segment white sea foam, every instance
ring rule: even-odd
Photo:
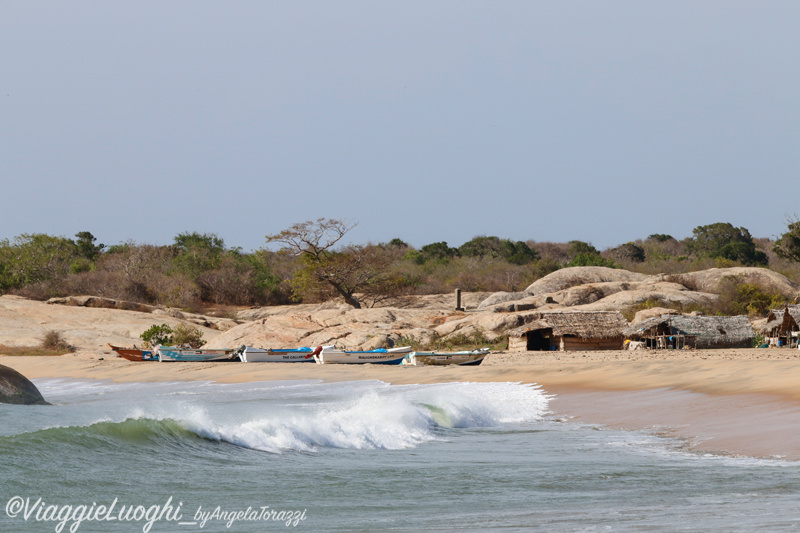
[[[450,428],[494,427],[538,420],[546,413],[549,397],[535,386],[513,383],[456,383],[394,386],[380,381],[361,381],[345,383],[298,382],[273,382],[241,384],[195,383],[174,382],[121,384],[88,380],[48,380],[40,384],[59,405],[60,413],[52,425],[89,425],[99,422],[121,422],[128,419],[174,420],[190,431],[205,438],[252,449],[273,452],[289,451],[312,451],[323,448],[368,449],[406,449],[439,438]]]
[[[253,409],[253,404],[249,404],[250,416],[235,421],[221,420],[201,408],[190,416],[181,418],[184,427],[206,438],[227,442],[247,448],[273,452],[288,450],[311,451],[323,447],[357,449],[405,449],[439,438],[441,428],[491,427],[540,419],[546,410],[548,398],[535,387],[510,383],[458,383],[437,385],[391,386],[381,383],[375,383],[368,387],[361,384],[349,390],[339,387],[334,398],[287,408],[273,403],[271,413]]]

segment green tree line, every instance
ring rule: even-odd
[[[370,306],[388,298],[410,295],[447,293],[457,288],[467,291],[520,291],[537,279],[558,269],[573,266],[604,266],[651,274],[673,274],[715,267],[756,266],[770,268],[800,282],[800,223],[789,219],[786,232],[777,239],[754,239],[746,228],[738,228],[726,222],[695,227],[691,237],[679,240],[667,234],[656,234],[601,251],[588,242],[575,240],[562,243],[512,240],[495,236],[477,236],[457,247],[441,240],[416,248],[397,238],[379,244],[341,245],[342,239],[356,225],[335,219],[321,219],[295,224],[278,233],[265,236],[265,248],[249,252],[226,246],[224,240],[215,234],[187,232],[176,235],[172,244],[161,246],[128,242],[109,246],[98,243],[90,231],[79,232],[73,239],[43,234],[23,234],[11,240],[0,240],[0,294],[17,294],[37,299],[82,294],[193,309],[216,305],[231,306],[273,305],[300,302],[313,303],[339,296],[355,307]]]

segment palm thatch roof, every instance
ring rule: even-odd
[[[554,336],[573,336],[588,339],[603,339],[621,337],[628,323],[618,311],[594,311],[588,312],[574,311],[568,312],[554,311],[552,312],[541,312],[525,316],[528,321],[525,325],[508,332],[510,336],[523,336],[529,331],[534,331],[544,329],[552,329]]]
[[[752,325],[748,317],[743,315],[731,317],[717,316],[663,315],[659,317],[647,319],[625,329],[624,336],[631,338],[638,338],[647,337],[651,331],[660,331],[670,335],[680,335],[697,337],[696,348],[725,347],[750,347],[755,335]]]
[[[788,305],[781,309],[771,310],[767,317],[767,322],[760,330],[765,333],[770,332],[777,328],[784,334],[791,331],[797,331],[800,327],[800,305]]]

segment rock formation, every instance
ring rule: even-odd
[[[15,370],[4,365],[0,365],[0,403],[31,405],[50,405],[44,399],[36,386],[21,374]]]
[[[152,325],[164,322],[173,327],[179,323],[199,325],[209,348],[231,348],[244,344],[257,347],[286,348],[332,344],[353,349],[365,349],[406,344],[413,340],[427,344],[435,340],[478,334],[489,340],[505,335],[511,329],[524,326],[534,313],[549,310],[592,311],[624,311],[633,308],[700,308],[712,305],[719,299],[716,293],[727,278],[754,284],[793,297],[800,293],[799,286],[776,272],[758,268],[728,268],[674,275],[648,275],[601,267],[573,267],[559,270],[533,283],[522,293],[462,293],[462,305],[467,311],[456,311],[454,294],[411,296],[386,300],[371,308],[355,309],[337,300],[322,303],[264,307],[239,311],[234,320],[195,315],[174,309],[152,309],[147,312],[120,309],[120,303],[85,296],[50,302],[67,305],[51,305],[11,295],[0,296],[0,346],[34,346],[40,344],[43,333],[52,329],[63,333],[69,343],[94,356],[101,350],[113,357],[106,344],[129,345],[140,343],[139,335]]]

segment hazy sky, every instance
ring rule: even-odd
[[[774,237],[786,230],[786,216],[800,212],[800,2],[792,1],[501,1],[187,1],[3,1],[0,5],[0,239],[40,232],[70,237],[87,229],[106,245],[126,241],[168,245],[182,231],[216,232],[229,245],[251,250],[265,246],[264,236],[305,220],[328,217],[358,222],[350,242],[385,242],[398,236],[416,247],[443,240],[455,247],[478,235],[537,241],[585,240],[602,249],[659,232],[687,238],[695,226],[724,221],[748,228],[755,237]]]

